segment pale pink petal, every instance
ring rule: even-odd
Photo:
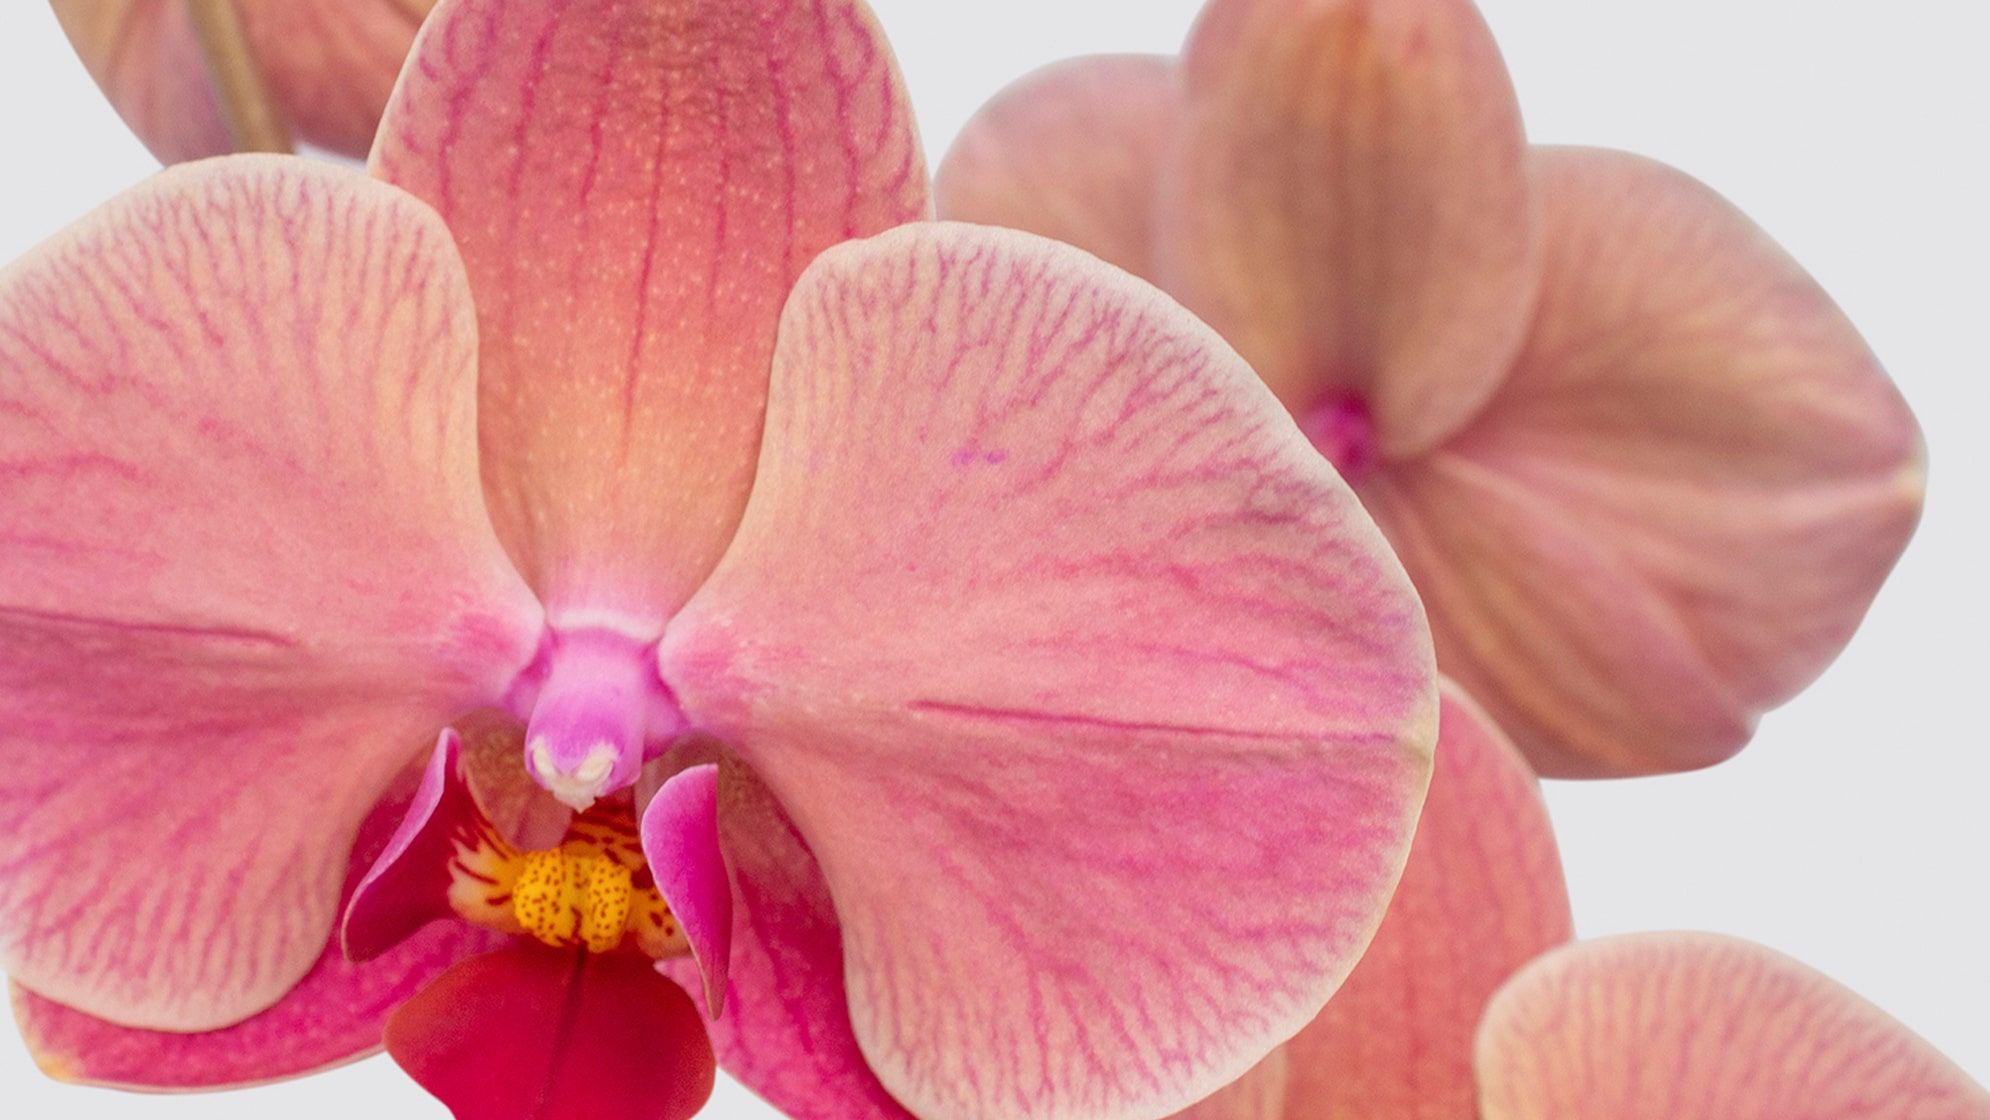
[[[364,157],[422,16],[435,0],[252,0],[238,5],[257,65],[280,115],[297,140],[351,157]],[[81,58],[129,126],[164,163],[225,154],[235,149],[204,54],[192,28],[189,0],[52,0],[52,6]]]
[[[1375,940],[1323,1014],[1286,1046],[1288,1072],[1286,1120],[1345,1116],[1373,1120],[1474,1120],[1473,1034],[1488,1000],[1516,969],[1573,935],[1569,901],[1546,808],[1525,760],[1469,699],[1452,687],[1444,694],[1435,769],[1406,870]]]
[[[1795,1120],[1985,1120],[1990,1117],[1990,1094],[1922,1039],[1856,994],[1796,961],[1751,943],[1711,934],[1638,934],[1576,944],[1548,954],[1517,975],[1490,1004],[1476,1045],[1483,1120]]]
[[[709,1013],[716,1018],[723,1010],[733,926],[732,892],[721,847],[718,814],[719,766],[710,763],[685,769],[667,779],[643,813],[641,828],[644,857],[655,872],[658,889],[685,935],[704,979],[702,985]]]
[[[1494,42],[1469,0],[1213,0],[1185,51],[1187,119],[1162,183],[1155,258],[1161,284],[1230,340],[1302,421],[1350,406],[1372,419],[1376,449],[1387,458],[1423,451],[1470,418],[1504,374],[1525,327],[1536,275],[1518,106]]]
[[[1151,287],[1066,245],[987,227],[924,223],[831,251],[802,279],[784,319],[760,472],[734,548],[665,636],[660,664],[693,721],[730,741],[785,806],[820,863],[840,918],[852,1023],[879,1080],[914,1113],[934,1120],[999,1115],[1106,1120],[1183,1107],[1228,1082],[1317,1013],[1372,935],[1405,856],[1435,736],[1434,678],[1419,604],[1372,522],[1233,351]]]
[[[432,202],[448,222],[467,259],[483,332],[480,414],[486,490],[503,540],[558,622],[584,623],[616,611],[618,628],[656,631],[708,573],[733,533],[753,477],[778,312],[795,277],[823,247],[925,215],[927,180],[904,92],[886,43],[862,0],[457,0],[432,17],[389,110],[374,157],[375,172]]]
[[[1511,380],[1469,430],[1368,497],[1426,596],[1445,667],[1470,688],[1545,774],[1572,776],[1642,773],[1706,766],[1746,743],[1757,715],[1804,688],[1847,642],[1918,521],[1923,487],[1922,449],[1914,419],[1856,332],[1811,278],[1749,221],[1707,188],[1665,166],[1614,152],[1546,149],[1538,157],[1545,202],[1546,279],[1538,323]]]
[[[245,1085],[298,1076],[377,1052],[387,1015],[455,961],[497,947],[502,937],[461,923],[428,931],[367,965],[349,964],[335,942],[328,943],[310,973],[274,1007],[230,1028],[194,1034],[150,1031],[119,1026],[43,998],[16,984],[12,990],[14,1010],[29,1050],[43,1070],[57,1079],[148,1090],[205,1089]],[[391,798],[379,806],[361,829],[345,887],[349,894],[406,809],[405,799]]]
[[[1095,56],[1055,64],[1015,82],[979,110],[961,132],[935,174],[935,202],[942,218],[1023,229],[1075,245],[1134,273],[1152,279],[1153,205],[1161,159],[1180,120],[1179,69],[1175,59],[1150,56]]]
[[[733,937],[724,1014],[707,1024],[721,1067],[792,1120],[912,1120],[873,1075],[853,1035],[843,984],[840,933],[833,905],[812,854],[772,795],[732,758],[721,763],[719,792],[721,841],[733,881]],[[690,961],[672,963],[669,971],[686,987],[697,991],[705,981]]]
[[[115,201],[0,274],[0,966],[41,995],[124,1025],[176,1030],[222,1027],[268,1007],[312,968],[333,924],[354,832],[395,777],[452,714],[497,702],[535,653],[541,624],[536,604],[505,560],[476,494],[473,334],[466,283],[441,224],[415,200],[348,171],[283,157],[237,157],[173,169]]]

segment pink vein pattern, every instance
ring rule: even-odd
[[[466,286],[440,223],[414,200],[346,171],[275,157],[234,157],[171,170],[99,211],[0,276],[0,966],[39,994],[125,1025],[178,1030],[223,1027],[268,1007],[313,967],[331,929],[354,832],[394,777],[454,713],[494,702],[534,651],[540,626],[537,607],[504,558],[477,498],[472,418],[473,340]]]
[[[718,560],[743,509],[759,443],[777,315],[794,279],[822,248],[927,214],[925,170],[895,63],[872,17],[859,0],[462,0],[439,11],[423,35],[384,122],[373,170],[432,203],[445,218],[466,259],[482,326],[480,413],[487,499],[508,549],[558,621],[569,608],[618,611],[658,629]]]
[[[1234,353],[1153,289],[1078,252],[1032,236],[925,224],[832,250],[803,278],[784,318],[759,479],[733,551],[664,637],[662,669],[692,717],[729,740],[781,800],[819,861],[841,922],[851,1016],[863,1051],[885,1086],[915,1114],[964,1120],[1010,1116],[1125,1117],[1186,1104],[1218,1087],[1315,1014],[1372,935],[1405,853],[1434,738],[1434,683],[1420,606],[1371,522]]]

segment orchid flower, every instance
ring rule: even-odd
[[[364,158],[413,37],[436,0],[49,0],[54,12],[83,62],[125,122],[161,161],[170,163],[247,150],[286,150],[299,141],[342,155]]]
[[[351,1058],[389,1039],[397,1058],[466,1120],[575,1115],[683,1116],[711,1077],[691,996],[659,980],[652,959],[704,992],[719,1063],[795,1117],[1134,1118],[1180,1108],[1231,1081],[1316,1014],[1369,942],[1406,858],[1437,732],[1434,660],[1420,602],[1378,529],[1233,349],[1148,284],[1030,234],[925,222],[923,167],[892,54],[860,0],[442,0],[395,91],[366,175],[288,156],[237,156],[167,169],[0,274],[0,951],[30,1047],[51,1072],[88,1081],[174,1088],[268,1080]]]
[[[1435,769],[1402,880],[1372,945],[1320,1016],[1241,1079],[1179,1115],[1177,1120],[1321,1120],[1350,1116],[1368,1120],[1475,1120],[1472,1040],[1487,1003],[1519,968],[1572,938],[1570,906],[1551,825],[1533,773],[1515,747],[1462,691],[1448,685],[1443,694]]]
[[[1106,57],[1075,60],[1025,78],[986,106],[966,128],[937,176],[941,216],[1015,226],[1065,240],[1156,282],[1233,342],[1352,485],[1400,553],[1430,611],[1441,668],[1471,691],[1544,775],[1574,777],[1664,772],[1714,764],[1746,744],[1758,715],[1804,688],[1848,640],[1919,519],[1923,452],[1915,421],[1855,330],[1815,282],[1743,215],[1685,174],[1627,153],[1526,145],[1515,96],[1490,33],[1467,0],[1210,0],[1181,58]]]
[[[1380,1076],[1347,1063],[1352,1036],[1314,1024],[1245,1078],[1183,1115],[1184,1120],[1321,1120],[1350,1115],[1448,1120],[1792,1120],[1990,1120],[1990,1093],[1910,1030],[1846,988],[1792,959],[1747,941],[1711,934],[1655,932],[1579,942],[1549,951],[1517,972],[1491,999],[1474,1035],[1471,1023],[1441,1019],[1458,1006],[1414,1005],[1391,1021],[1390,1051],[1417,1055],[1420,1044],[1438,1045],[1447,1059],[1427,1082],[1399,1063]],[[1450,1059],[1460,1035],[1470,1040],[1464,1080],[1454,1075]],[[1348,1071],[1361,1088],[1334,1092],[1329,1071]],[[1366,1100],[1372,1107],[1356,1113],[1335,1110],[1336,1101]]]

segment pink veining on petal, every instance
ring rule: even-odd
[[[927,214],[927,177],[896,63],[862,0],[456,0],[432,16],[388,111],[371,163],[376,174],[428,200],[446,219],[468,265],[482,328],[480,420],[486,495],[508,549],[560,625],[608,614],[651,639],[710,570],[732,536],[753,477],[778,312],[796,276],[822,248]]]
[[[1126,1118],[1182,1106],[1222,1085],[1314,1015],[1366,946],[1402,866],[1435,735],[1434,679],[1420,606],[1371,521],[1234,352],[1149,286],[1070,247],[984,226],[917,225],[827,252],[802,280],[784,318],[760,473],[734,549],[665,635],[660,663],[690,718],[729,741],[779,798],[820,863],[840,924],[852,1024],[880,1081],[916,1115]]]
[[[719,764],[709,763],[685,769],[666,780],[643,814],[641,829],[643,849],[663,897],[688,941],[701,973],[708,1014],[717,1019],[723,1011],[730,957],[733,921],[733,896],[721,847],[718,803]]]
[[[1625,1120],[1980,1120],[1990,1119],[1990,1093],[1896,1020],[1824,975],[1762,946],[1714,934],[1654,933],[1581,942],[1546,955],[1516,976],[1491,1003],[1478,1036],[1476,1058],[1483,1120],[1601,1117]]]
[[[365,964],[350,963],[332,938],[309,973],[272,1008],[229,1028],[201,1033],[161,1032],[122,1027],[54,1002],[16,984],[12,991],[14,1012],[28,1049],[44,1072],[61,1080],[145,1090],[209,1089],[249,1085],[306,1074],[367,1056],[380,1049],[382,1024],[394,1009],[459,959],[495,948],[503,938],[463,924],[428,930]],[[362,828],[350,860],[345,892],[351,898],[365,869],[384,850],[392,829],[408,810],[405,797],[384,800]]]
[[[41,995],[128,1026],[187,1031],[231,1025],[269,1007],[312,969],[334,924],[353,835],[384,792],[448,718],[500,698],[538,643],[540,610],[501,552],[478,496],[474,424],[474,334],[466,281],[441,223],[414,199],[347,171],[296,159],[235,157],[172,169],[111,203],[0,274],[0,965]]]

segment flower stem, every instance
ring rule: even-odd
[[[292,152],[290,133],[277,107],[248,39],[236,0],[187,0],[191,21],[235,147],[240,151]]]

